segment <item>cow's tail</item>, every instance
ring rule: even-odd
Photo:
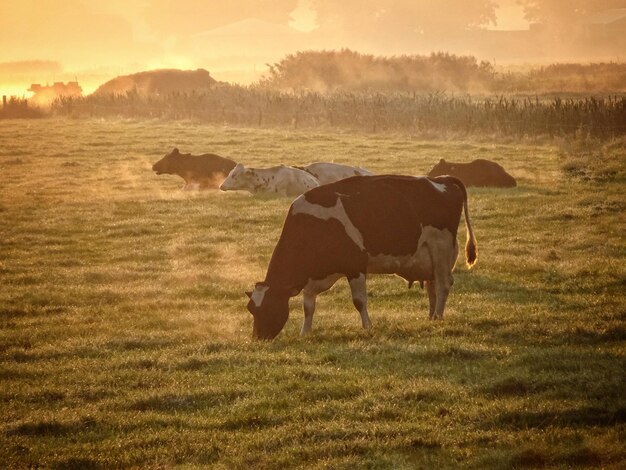
[[[469,215],[467,191],[462,181],[455,177],[447,176],[461,191],[463,196],[463,207],[466,229],[467,239],[465,247],[465,258],[467,267],[470,268],[474,265],[477,260],[477,242],[474,234]]]

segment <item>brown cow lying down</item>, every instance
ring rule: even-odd
[[[182,177],[185,181],[184,190],[218,188],[232,169],[237,165],[235,161],[213,154],[205,154],[196,156],[189,154],[181,154],[177,148],[174,149],[153,165],[152,169],[157,175],[166,174],[175,174]]]
[[[517,184],[515,179],[509,174],[497,163],[483,159],[477,159],[469,163],[459,163],[447,162],[442,158],[427,175],[431,177],[446,175],[454,176],[461,180],[465,186],[492,187],[515,187]]]

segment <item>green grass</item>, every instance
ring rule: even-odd
[[[601,173],[596,160],[562,155],[557,145],[490,142],[419,141],[404,135],[374,135],[221,128],[182,121],[3,121],[0,139],[0,461],[4,467],[97,468],[123,467],[310,468],[433,468],[622,467],[626,459],[626,323],[624,144],[605,144],[602,156],[615,171]],[[502,163],[519,181],[515,190],[470,189],[470,209],[479,246],[479,263],[470,273],[459,262],[444,322],[428,321],[426,293],[392,276],[373,276],[368,283],[373,330],[364,332],[344,281],[320,298],[311,336],[300,338],[301,305],[296,297],[286,329],[271,343],[251,341],[251,322],[243,292],[263,277],[290,201],[286,198],[252,198],[242,193],[181,192],[182,179],[153,175],[149,166],[175,145],[185,151],[218,153],[252,165],[291,164],[330,160],[361,165],[375,172],[422,174],[441,158],[464,162],[481,156]]]

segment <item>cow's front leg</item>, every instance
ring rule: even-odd
[[[317,295],[331,288],[334,284],[341,276],[341,274],[334,274],[320,280],[310,280],[305,286],[303,290],[303,299],[304,321],[301,330],[301,335],[311,332],[313,316],[316,306],[316,299]]]
[[[303,301],[304,319],[301,330],[301,335],[304,335],[310,332],[312,329],[313,313],[314,315],[316,304],[316,293],[304,291],[303,296]]]
[[[365,273],[360,273],[359,277],[351,279],[349,279],[349,284],[351,289],[353,304],[360,314],[363,328],[369,329],[371,325],[367,309],[367,301],[366,278]]]

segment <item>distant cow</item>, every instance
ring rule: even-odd
[[[374,174],[369,171],[362,168],[334,163],[316,162],[303,167],[297,166],[296,167],[309,173],[317,179],[321,185],[330,183],[354,176],[371,176]]]
[[[181,154],[177,148],[174,149],[153,165],[152,169],[157,175],[166,174],[175,174],[182,177],[185,181],[185,185],[182,189],[201,189],[218,188],[226,176],[235,167],[236,162],[226,158],[213,154],[205,154],[196,156],[189,154]]]
[[[483,159],[477,159],[469,163],[459,163],[447,162],[442,158],[427,175],[431,177],[446,175],[450,175],[459,178],[466,186],[491,187],[515,187],[517,184],[515,179],[505,171],[503,167],[497,163]]]
[[[244,190],[254,193],[272,193],[287,196],[297,196],[310,189],[319,186],[318,180],[305,171],[292,167],[282,165],[265,169],[253,168],[247,168],[241,164],[237,164],[230,173],[219,188],[224,191],[235,190]]]
[[[414,281],[425,282],[429,298],[430,319],[443,318],[445,304],[453,282],[452,273],[458,255],[457,232],[461,215],[464,210],[467,235],[465,254],[467,264],[470,268],[477,259],[477,246],[468,214],[467,194],[462,181],[450,176],[436,178],[384,175],[376,176],[353,177],[310,190],[296,199],[289,209],[280,238],[274,250],[264,281],[256,284],[254,291],[246,293],[250,300],[247,307],[254,317],[253,335],[257,338],[272,339],[281,331],[287,320],[289,312],[289,298],[303,291],[304,321],[301,332],[310,332],[317,295],[329,289],[341,277],[347,277],[351,289],[353,304],[360,313],[363,327],[368,328],[370,323],[367,307],[366,276],[370,273],[390,273],[399,275],[408,281],[410,288]]]

